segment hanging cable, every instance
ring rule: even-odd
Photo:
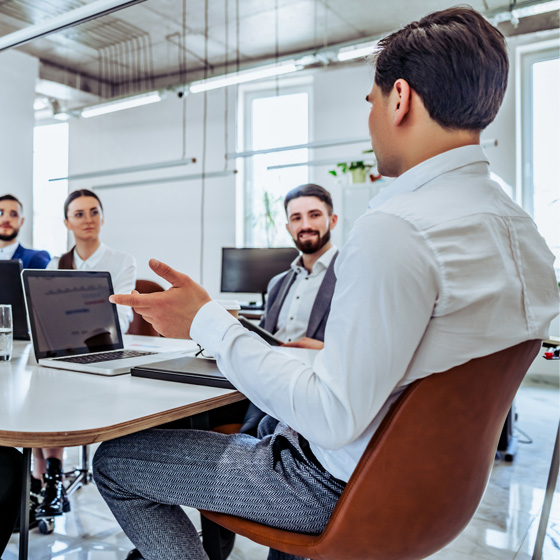
[[[277,66],[279,59],[279,9],[278,0],[275,0],[275,63]],[[275,84],[276,96],[279,96],[279,76],[277,75],[275,79]]]
[[[204,90],[203,105],[203,123],[202,146],[202,153],[201,164],[202,168],[201,187],[200,216],[201,221],[200,248],[200,283],[203,284],[204,274],[203,275],[204,255],[204,226],[205,222],[204,218],[205,210],[205,190],[206,168],[207,120],[207,102],[208,92]],[[208,60],[208,35],[209,31],[208,18],[208,0],[205,0],[205,32],[204,34],[205,40],[204,44],[205,60]],[[204,79],[208,78],[208,65],[204,65]]]
[[[318,6],[319,0],[315,0],[314,5],[314,31],[313,46],[316,50],[317,47],[318,27]]]
[[[186,0],[183,0],[182,10],[182,21],[180,53],[181,60],[180,71],[180,80],[182,89],[181,93],[182,107],[182,158],[186,158],[187,140],[187,98],[185,85],[187,80],[187,62],[186,39],[187,27],[186,23],[187,19],[187,4]]]
[[[326,48],[328,44],[328,4],[326,3],[324,4],[325,8],[324,22],[323,33],[323,48]]]
[[[224,170],[227,170],[228,166],[228,160],[227,156],[229,145],[229,88],[225,87],[224,90],[224,101],[225,105],[224,110]],[[225,0],[224,4],[225,8],[225,59],[224,63],[225,67],[225,73],[227,76],[229,69],[229,0]]]

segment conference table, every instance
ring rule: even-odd
[[[31,448],[82,446],[107,440],[188,417],[192,427],[204,429],[208,427],[207,411],[245,399],[244,395],[235,390],[135,377],[128,374],[110,377],[37,366],[31,342],[15,341],[12,360],[0,363],[0,445],[23,448],[24,463],[20,523],[19,560],[27,560],[28,550]],[[197,345],[192,341],[130,335],[125,335],[125,347],[139,350],[158,351],[175,351],[193,355]]]

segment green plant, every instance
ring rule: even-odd
[[[264,189],[262,197],[262,211],[256,214],[253,218],[253,224],[263,226],[266,236],[267,246],[272,248],[274,239],[277,232],[277,220],[279,212],[281,212],[283,198],[280,196],[276,196]]]
[[[375,167],[376,163],[375,157],[373,154],[373,150],[365,150],[361,153],[367,154],[371,154],[371,159],[366,162],[366,160],[361,160],[346,162],[341,162],[336,164],[336,168],[328,171],[330,174],[336,177],[351,173],[353,182],[364,182],[369,171]]]

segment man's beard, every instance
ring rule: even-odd
[[[307,254],[312,254],[318,251],[327,244],[330,240],[330,230],[328,230],[321,238],[320,234],[316,239],[307,239],[303,242],[299,240],[299,237],[294,241],[296,246],[302,253]]]
[[[0,234],[0,241],[8,242],[11,241],[17,237],[19,232],[19,229],[14,229],[11,234]]]

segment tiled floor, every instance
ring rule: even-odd
[[[523,385],[516,399],[516,407],[519,417],[517,425],[533,440],[532,444],[519,444],[514,463],[496,462],[492,476],[484,498],[474,518],[464,532],[453,542],[430,559],[438,560],[531,560],[551,457],[555,434],[560,413],[558,388],[548,385],[531,383]],[[34,529],[30,536],[30,560],[123,560],[131,546],[92,484],[76,492],[72,497],[72,512],[58,519],[53,534],[43,535]],[[560,560],[560,493],[557,487],[543,555],[543,560]],[[238,536],[230,560],[265,560],[267,555],[266,549]],[[16,560],[18,537],[14,534],[2,560]],[[71,451],[67,464],[78,460],[76,451]],[[461,449],[458,441],[457,460],[461,460]],[[192,511],[192,518],[197,520],[198,514]]]

